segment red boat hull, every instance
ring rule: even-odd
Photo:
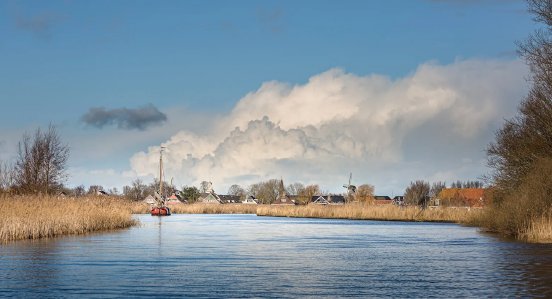
[[[151,209],[151,215],[154,216],[167,216],[171,215],[170,209],[168,207],[164,207],[158,208],[160,207],[155,207]]]

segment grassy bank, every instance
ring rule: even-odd
[[[395,206],[388,205],[384,206],[356,204],[350,204],[342,206],[321,206],[317,205],[297,206],[258,206],[256,215],[263,216],[294,217],[317,218],[345,219],[368,220],[403,221],[451,222],[456,223],[460,223],[465,222],[476,214],[482,213],[480,210],[455,209],[451,208],[435,209],[429,209],[423,210],[413,207],[406,207],[402,208]]]
[[[84,234],[90,232],[123,228],[129,227],[136,224],[132,217],[127,205],[117,200],[97,198],[61,199],[57,198],[21,196],[23,197],[8,197],[0,198],[0,243],[25,239],[35,239],[73,234]]]

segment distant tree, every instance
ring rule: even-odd
[[[171,195],[176,192],[176,188],[172,185],[169,183],[165,181],[163,181],[163,188],[162,192],[164,197],[167,197]],[[156,177],[147,187],[147,193],[150,194],[154,194],[155,192],[159,192],[160,184],[159,180]]]
[[[99,185],[90,185],[88,190],[87,193],[89,195],[96,195],[101,191],[105,191],[103,186]]]
[[[13,165],[2,161],[0,161],[0,192],[7,192],[14,186],[15,182],[15,170]]]
[[[434,198],[438,196],[441,191],[446,188],[446,184],[445,182],[437,181],[439,182],[434,182],[431,186],[430,192],[429,194],[430,198]]]
[[[246,191],[240,186],[236,184],[233,185],[229,187],[228,194],[231,195],[238,196],[242,199],[246,198],[245,197]]]
[[[359,186],[358,186],[354,196],[356,201],[363,202],[372,202],[374,198],[374,186],[368,184],[364,184]]]
[[[298,194],[298,200],[300,204],[307,204],[311,201],[313,196],[321,194],[319,185],[315,184],[312,184],[305,186],[303,190]]]
[[[270,180],[257,183],[250,185],[248,189],[248,193],[254,196],[263,204],[269,204],[275,201],[279,194],[280,180],[274,179],[270,179]]]
[[[190,203],[196,202],[198,199],[200,195],[200,191],[197,187],[193,186],[184,186],[183,185],[182,190],[180,193],[182,198],[183,198],[189,202]]]
[[[72,192],[73,192],[74,196],[79,197],[84,196],[86,194],[86,190],[84,185],[80,185],[76,187],[75,187]]]
[[[114,187],[108,190],[109,195],[110,194],[113,195],[119,195],[119,192],[117,188],[115,187]]]
[[[305,188],[305,187],[302,183],[296,182],[297,183],[290,184],[287,186],[286,191],[287,191],[289,195],[299,195]]]
[[[55,126],[50,125],[46,131],[42,131],[39,127],[32,137],[26,133],[18,144],[18,153],[15,165],[15,178],[16,184],[20,191],[24,193],[36,193],[40,192],[47,194],[61,189],[66,178],[66,165],[69,155],[69,149],[67,145],[63,144]]]
[[[128,199],[136,201],[143,200],[148,194],[148,186],[144,184],[142,180],[138,178],[131,182],[131,186],[124,186],[123,189],[123,196]]]
[[[419,181],[411,182],[407,188],[405,192],[405,202],[410,205],[417,205],[426,208],[429,201],[430,186],[429,183],[421,180],[417,180]]]
[[[200,184],[200,185],[199,189],[201,193],[206,193],[208,189],[211,184],[210,182],[206,181],[202,181]]]

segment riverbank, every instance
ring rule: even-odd
[[[533,243],[545,243],[552,244],[552,210],[543,213],[539,216],[526,216],[522,212],[489,207],[484,212],[469,219],[465,224],[478,227],[487,232],[499,234],[505,236],[514,238],[521,241]]]
[[[19,196],[0,198],[0,243],[25,239],[35,239],[65,235],[85,234],[91,232],[125,228],[138,224],[132,217],[131,212],[126,204],[122,204],[121,201],[105,198],[94,197],[73,199],[68,198]]]
[[[0,243],[24,239],[34,239],[115,229],[126,228],[136,225],[137,221],[132,218],[132,214],[150,214],[150,206],[144,203],[101,197],[70,198],[14,197],[12,198],[0,198]],[[326,206],[318,205],[296,206],[248,205],[241,204],[181,204],[170,206],[173,214],[255,214],[259,216],[363,220],[457,223],[481,227],[485,227],[485,221],[491,217],[487,209],[446,208],[427,209],[423,210],[416,207],[400,207],[389,205],[382,206],[363,204],[349,204],[341,206]],[[552,243],[552,217],[544,217],[530,224],[528,229],[515,236],[520,240],[537,243]]]

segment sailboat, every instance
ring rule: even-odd
[[[167,216],[171,215],[171,213],[170,208],[166,206],[166,198],[164,198],[163,193],[163,162],[162,157],[163,151],[166,147],[161,147],[160,152],[160,161],[159,166],[160,164],[159,173],[159,192],[157,192],[154,196],[156,203],[156,204],[151,210],[151,215],[154,216]]]

